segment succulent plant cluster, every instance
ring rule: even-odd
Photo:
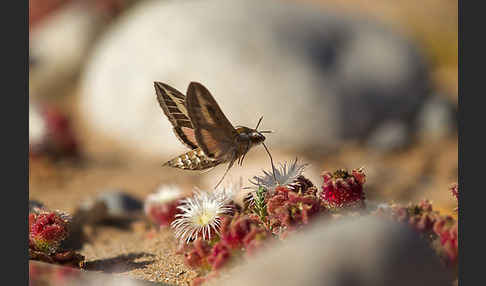
[[[219,269],[228,262],[230,257],[241,256],[245,250],[250,254],[256,249],[262,246],[264,241],[270,234],[259,222],[244,214],[238,214],[234,216],[223,216],[222,221],[221,230],[219,234],[219,239],[204,240],[201,236],[192,243],[185,246],[185,258],[186,264],[192,267],[200,267],[204,269],[211,269],[215,270]]]
[[[331,210],[334,212],[358,205],[364,206],[364,198],[363,185],[365,181],[365,174],[361,168],[353,171],[339,170],[334,173],[326,172],[322,174],[324,182],[321,191],[302,174],[305,168],[306,164],[297,163],[297,159],[289,164],[285,162],[275,169],[275,177],[272,172],[264,171],[262,176],[256,176],[250,181],[253,185],[243,200],[243,206],[238,205],[233,198],[243,188],[232,185],[226,188],[217,190],[213,193],[197,190],[192,196],[180,201],[179,209],[182,213],[176,215],[171,225],[174,229],[176,237],[180,239],[182,246],[180,251],[184,254],[186,264],[200,271],[202,275],[194,281],[194,285],[200,283],[211,277],[217,276],[218,270],[236,259],[250,255],[272,240],[283,240],[293,232],[311,223],[315,217],[329,215]]]
[[[70,219],[69,215],[59,212],[40,211],[37,213],[29,213],[29,245],[30,249],[48,254],[54,254],[60,250],[60,246],[62,241],[67,238],[69,232],[68,230]]]
[[[293,230],[298,226],[308,224],[312,217],[325,210],[325,208],[321,207],[321,203],[319,199],[316,195],[317,191],[314,187],[310,187],[302,191],[296,192],[285,186],[280,186],[276,188],[274,195],[268,198],[267,205],[268,218],[270,227],[275,233],[281,233]]]
[[[343,169],[338,170],[333,173],[327,171],[322,174],[324,180],[322,188],[321,197],[322,201],[326,203],[329,208],[340,208],[353,206],[364,207],[365,197],[363,189],[363,185],[366,177],[362,168],[360,169],[354,169],[350,174],[347,170]]]
[[[455,183],[450,186],[450,190],[452,194],[456,199],[457,200],[459,200],[459,192],[458,185],[459,184]]]
[[[187,265],[199,271],[200,276],[193,281],[193,285],[198,285],[219,275],[219,270],[230,265],[237,259],[250,255],[272,241],[285,240],[287,236],[311,223],[316,217],[323,216],[334,219],[348,215],[358,215],[367,214],[383,216],[409,225],[423,236],[437,252],[447,265],[456,266],[458,250],[457,221],[450,216],[445,216],[434,210],[431,202],[425,200],[417,204],[402,205],[398,204],[383,204],[373,210],[366,206],[364,188],[366,177],[362,168],[349,171],[342,169],[332,172],[322,172],[322,186],[318,188],[302,174],[306,165],[295,161],[289,164],[285,163],[275,169],[275,177],[272,172],[264,171],[262,176],[253,176],[251,191],[244,197],[242,207],[235,203],[234,196],[243,188],[233,186],[210,193],[197,190],[191,197],[181,200],[178,209],[182,213],[175,215],[171,225],[181,242],[179,251],[184,257]],[[453,186],[450,191],[457,197],[457,186]]]
[[[68,238],[70,229],[71,218],[68,214],[58,211],[50,211],[43,209],[36,208],[30,213],[28,218],[29,236],[29,255],[30,259],[43,261],[45,262],[54,263],[79,267],[83,266],[84,257],[81,255],[71,250],[63,249],[62,242]]]
[[[184,255],[185,263],[189,266],[200,270],[201,274],[207,274],[199,277],[192,281],[192,285],[198,285],[218,275],[217,271],[236,259],[252,254],[263,246],[269,238],[272,239],[272,235],[259,221],[246,214],[239,213],[233,216],[226,215],[221,218],[221,227],[218,238],[214,238],[211,240],[204,240],[201,236],[189,244],[185,244],[181,250]]]

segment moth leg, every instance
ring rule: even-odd
[[[225,177],[236,160],[236,158],[233,158],[230,162],[227,169],[226,170],[223,176],[219,181],[214,188],[215,190],[218,187]]]
[[[214,166],[212,167],[207,169],[201,172],[201,174],[205,174],[213,170],[216,166]]]

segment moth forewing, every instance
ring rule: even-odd
[[[196,140],[199,146],[209,158],[229,160],[228,155],[234,144],[235,139],[238,134],[233,126],[221,110],[219,106],[211,94],[202,84],[195,82],[191,82],[188,87],[186,104],[188,112],[194,127]]]

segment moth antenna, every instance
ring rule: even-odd
[[[255,130],[258,130],[258,128],[263,118],[263,116],[261,117],[260,118],[256,126]]]
[[[262,144],[264,147],[270,158],[270,162],[271,161],[273,176],[276,183],[277,182],[275,173],[275,169],[272,156],[271,155],[267,147],[264,143],[263,141]]]

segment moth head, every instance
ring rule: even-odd
[[[262,116],[259,120],[257,125],[255,129],[252,129],[247,127],[241,126],[237,126],[237,131],[239,134],[239,140],[244,141],[250,141],[253,145],[257,145],[265,141],[266,137],[262,134],[265,133],[272,133],[272,131],[258,131],[258,128],[263,118]]]
[[[249,134],[250,141],[254,144],[258,144],[262,143],[266,139],[264,135],[260,132],[256,130],[252,130]]]
[[[241,140],[248,141],[254,145],[262,144],[270,158],[274,180],[276,180],[275,169],[273,162],[273,159],[267,147],[264,142],[266,137],[262,134],[265,133],[271,133],[273,132],[269,130],[267,131],[258,131],[258,128],[263,118],[262,116],[259,120],[255,129],[253,129],[246,127],[240,126],[236,128],[237,131],[239,135],[239,140]],[[246,154],[246,151],[240,159],[239,164],[241,165]],[[248,145],[249,149],[250,145]]]

